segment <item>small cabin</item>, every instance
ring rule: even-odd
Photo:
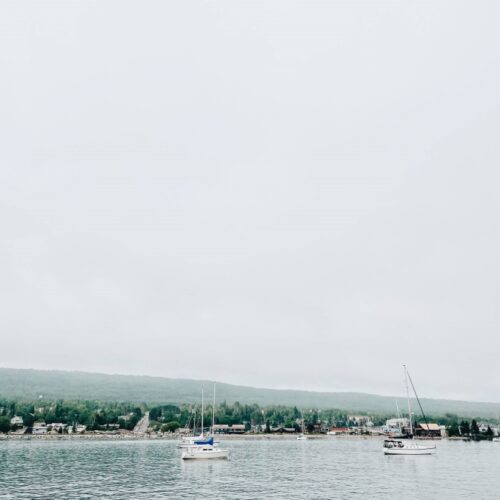
[[[414,433],[416,437],[442,438],[442,433],[441,426],[435,423],[419,423],[415,426]]]
[[[10,423],[11,425],[16,426],[23,426],[23,418],[19,416],[15,416],[11,418]]]

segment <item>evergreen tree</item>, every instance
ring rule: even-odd
[[[479,428],[475,419],[472,419],[470,430],[470,433],[473,435],[478,435],[479,433]]]
[[[460,434],[464,436],[469,436],[470,434],[470,426],[468,421],[465,421],[463,420],[460,425]]]
[[[0,432],[5,433],[7,433],[10,429],[10,420],[8,417],[4,416],[0,416]]]
[[[450,437],[457,436],[461,435],[460,434],[459,426],[457,422],[452,422],[450,426],[449,426],[447,430],[449,438]]]

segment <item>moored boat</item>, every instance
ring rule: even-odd
[[[434,453],[436,449],[435,444],[422,444],[416,443],[413,439],[412,413],[409,393],[408,380],[411,382],[412,388],[426,424],[428,430],[429,426],[421,404],[412,381],[407,370],[406,365],[402,365],[404,366],[405,381],[408,406],[409,428],[409,434],[406,439],[386,439],[384,442],[384,455],[430,455]]]
[[[205,437],[203,434],[196,436],[184,436],[181,440],[177,445],[177,447],[182,448],[188,447],[194,445],[196,441],[204,440],[206,438]]]
[[[302,412],[301,413],[301,433],[297,438],[297,440],[306,440],[308,439],[306,435],[304,433],[304,418]]]
[[[181,458],[184,460],[207,459],[227,459],[229,456],[229,450],[220,448],[212,445],[206,445],[202,446],[194,446],[186,449],[182,454]]]
[[[194,446],[213,445],[218,444],[218,442],[214,441],[213,435],[207,438],[204,436],[197,436],[199,437],[194,437],[188,438],[190,439],[177,444],[178,449],[179,448],[189,448]]]
[[[202,392],[201,423],[202,429],[201,439],[193,439],[192,444],[185,446],[180,446],[185,449],[180,457],[184,460],[209,459],[227,459],[229,455],[229,450],[219,448],[217,444],[214,440],[215,410],[215,383],[214,386],[212,411],[212,421],[211,436],[207,437],[203,436],[204,399],[203,394],[203,388]]]
[[[389,455],[431,455],[436,449],[435,445],[424,445],[418,444],[412,440],[408,439],[408,440],[389,439],[384,441],[384,454]]]

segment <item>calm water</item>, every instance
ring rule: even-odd
[[[183,463],[173,441],[123,441],[119,442],[63,441],[14,441],[0,442],[0,498],[5,499],[86,499],[90,498],[143,499],[165,498],[252,499],[276,498],[289,499],[462,499],[500,499],[500,443],[439,442],[436,456],[383,456],[379,439],[332,439],[302,441],[288,440],[228,441],[222,446],[231,450],[230,461],[200,461]]]

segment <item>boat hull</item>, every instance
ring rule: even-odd
[[[420,448],[388,448],[384,449],[384,454],[387,455],[430,455],[435,452],[435,448],[425,447]]]
[[[188,449],[197,446],[195,443],[178,443],[176,446],[177,448],[182,449]],[[214,441],[214,443],[212,444],[216,445],[220,444],[220,441]]]
[[[218,449],[206,450],[187,449],[189,450],[184,451],[181,458],[184,460],[196,460],[219,459],[227,459],[229,456],[229,450]]]

